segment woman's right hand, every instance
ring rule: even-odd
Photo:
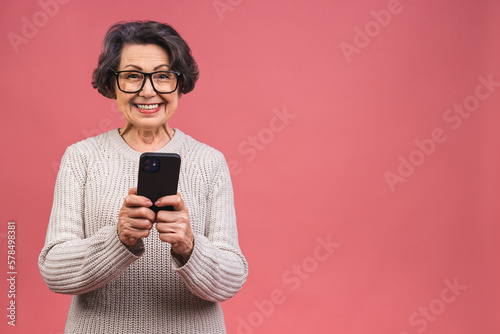
[[[156,218],[156,214],[149,208],[153,203],[146,197],[137,195],[137,188],[129,188],[129,194],[125,199],[119,213],[119,217],[117,227],[118,236],[122,243],[129,247],[134,246],[137,242],[137,240],[148,236],[151,229]]]

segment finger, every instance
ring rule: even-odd
[[[156,216],[156,222],[159,223],[179,223],[187,225],[189,225],[189,217],[186,211],[171,211],[159,210]]]
[[[188,248],[184,246],[188,244],[187,240],[178,234],[176,233],[160,233],[159,235],[159,239],[164,242],[171,243],[172,247],[177,249],[180,250],[180,248]]]
[[[170,243],[174,252],[182,256],[185,261],[187,261],[192,253],[194,245],[194,238],[190,235],[181,235],[177,233],[160,233],[159,236],[160,240],[164,242]]]
[[[120,240],[128,246],[130,246],[135,245],[136,241],[141,238],[145,238],[149,236],[150,230],[148,229],[137,229],[130,226],[127,226],[119,230],[118,233]]]
[[[175,232],[179,229],[178,228],[176,223],[162,222],[157,222],[155,228],[156,226],[157,231],[161,233],[177,233]]]
[[[129,224],[130,228],[137,230],[151,230],[153,226],[153,223],[148,219],[141,219],[133,218],[129,220]]]
[[[155,202],[155,205],[158,207],[172,206],[174,209],[174,211],[184,211],[186,208],[180,193],[175,194],[177,195],[171,195],[162,197]]]
[[[186,224],[172,223],[157,223],[156,228],[160,235],[160,238],[163,234],[165,238],[166,237],[171,238],[176,238],[177,241],[183,241],[187,239],[191,239],[192,235],[190,228]]]
[[[145,238],[149,236],[150,230],[144,229],[137,229],[129,228],[121,231],[121,235],[126,238],[134,238],[138,239],[141,238]]]
[[[128,192],[129,195],[136,195],[137,193],[137,189],[135,186],[134,188],[130,188]]]
[[[171,244],[172,246],[177,245],[178,241],[178,236],[177,236],[173,233],[162,233],[160,234],[159,235],[159,239],[164,242]]]
[[[143,196],[139,196],[134,194],[130,194],[125,198],[124,204],[128,207],[149,207],[153,204],[152,203],[149,199]]]
[[[146,219],[153,223],[157,220],[155,212],[150,209],[151,208],[145,207],[130,207],[124,212],[124,216],[128,218],[141,218]]]

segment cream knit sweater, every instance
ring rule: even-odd
[[[245,282],[248,271],[247,262],[239,249],[232,186],[228,168],[222,153],[195,140],[177,129],[173,138],[160,152],[178,153],[181,157],[181,170],[178,188],[189,211],[191,227],[195,236],[194,249],[188,263],[183,263],[171,253],[170,245],[161,241],[154,227],[148,237],[141,240],[131,250],[119,241],[116,229],[118,214],[129,188],[136,187],[140,153],[130,148],[115,130],[82,141],[68,147],[62,159],[56,183],[53,206],[44,247],[39,258],[40,271],[48,287],[54,292],[74,295],[68,315],[65,333],[111,333],[115,334],[130,333],[138,334],[149,333],[226,333],[221,303],[236,294]]]

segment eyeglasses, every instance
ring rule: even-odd
[[[126,71],[119,71],[117,72],[113,71],[117,79],[118,88],[123,92],[128,93],[136,93],[142,90],[147,79],[149,76],[153,89],[158,93],[165,94],[174,92],[178,86],[178,78],[181,74],[180,72],[170,71],[159,71],[148,73],[137,71],[132,71],[128,70]]]

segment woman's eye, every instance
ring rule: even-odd
[[[142,75],[140,73],[136,73],[130,72],[132,73],[128,72],[130,73],[123,73],[123,78],[129,80],[133,80],[142,79]]]

